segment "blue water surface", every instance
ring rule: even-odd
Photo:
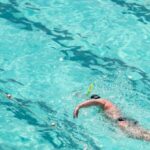
[[[0,123],[0,150],[88,150],[150,150],[150,142],[143,141],[130,138],[126,135],[114,124],[104,116],[102,110],[95,107],[80,110],[79,119],[73,119],[72,115],[74,109],[77,104],[89,98],[86,94],[90,83],[94,84],[94,88],[90,94],[96,93],[108,99],[118,106],[125,116],[129,116],[137,120],[145,128],[150,130],[150,45],[150,0],[77,0],[79,1],[68,0],[0,0]],[[12,94],[13,100],[8,100],[5,95],[7,93]]]

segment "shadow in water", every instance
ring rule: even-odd
[[[30,3],[28,2],[27,2],[24,4],[27,9],[30,9],[34,11],[41,11],[39,10],[41,9],[37,8]]]
[[[110,0],[115,3],[116,3],[116,4],[126,8],[128,9],[128,12],[125,12],[125,14],[131,14],[135,15],[138,19],[138,21],[139,21],[146,24],[150,22],[150,10],[146,8],[146,7],[136,3],[130,3],[126,2],[123,0]]]
[[[18,6],[18,4],[16,0],[9,0],[10,3],[15,6]]]
[[[6,109],[7,110],[14,114],[14,117],[20,120],[24,120],[28,122],[28,124],[30,124],[36,126],[41,126],[41,125],[37,119],[30,114],[30,113],[32,113],[27,110],[26,109],[26,108],[21,106],[20,104],[9,102],[0,102],[0,104],[4,106]]]
[[[38,101],[37,103],[38,105],[44,112],[49,113],[56,114],[57,112],[52,109],[52,108],[47,105],[46,104],[46,103],[42,101]]]
[[[14,79],[11,78],[9,79],[4,80],[0,79],[0,83],[4,84],[8,83],[12,83],[17,85],[24,86],[24,84]]]
[[[2,80],[0,79],[0,83],[4,84],[8,82],[4,80]]]
[[[0,72],[6,71],[4,69],[0,68]]]
[[[142,77],[138,80],[133,81],[135,80],[128,79],[137,91],[141,90],[136,86],[141,84],[147,89],[141,92],[149,97],[150,97],[150,92],[149,94],[150,86],[150,79],[148,75],[143,71],[142,70],[132,66],[127,65],[127,64],[120,60],[115,58],[100,57],[89,51],[85,50],[81,50],[81,47],[79,46],[75,46],[66,50],[61,50],[64,56],[64,60],[77,62],[83,67],[85,67],[91,70],[92,70],[93,75],[103,75],[107,76],[109,80],[113,81],[118,75],[118,70],[121,70],[125,72],[128,70],[132,73],[133,72],[138,74]]]
[[[19,85],[24,86],[24,84],[14,79],[7,79],[8,82],[11,82]]]
[[[37,102],[27,102],[29,106],[25,105],[25,102],[19,101],[21,99],[17,98],[14,98],[18,101],[12,101],[4,102],[0,101],[0,104],[4,106],[5,107],[7,111],[9,111],[14,114],[14,117],[20,120],[24,120],[25,121],[29,124],[34,126],[37,130],[37,131],[42,138],[47,141],[51,144],[57,149],[64,148],[72,148],[73,145],[74,149],[81,149],[79,143],[86,143],[86,141],[90,141],[88,143],[95,149],[100,149],[100,148],[94,141],[90,136],[86,135],[83,131],[84,130],[83,128],[81,132],[80,130],[80,137],[79,136],[79,130],[76,126],[76,124],[68,120],[68,116],[67,119],[58,119],[56,115],[58,113],[50,107],[45,103],[41,101]],[[29,109],[31,105],[36,107],[37,104],[41,110],[42,109],[48,116],[52,121],[56,121],[57,123],[57,127],[51,127],[50,122],[51,121],[45,120],[45,122],[38,117],[34,112]],[[82,139],[80,138],[82,136]],[[71,133],[71,137],[70,135]]]
[[[73,40],[70,33],[66,30],[63,30],[59,29],[59,30],[56,28],[53,30],[48,29],[46,26],[39,22],[35,22],[23,16],[23,15],[15,6],[18,4],[14,2],[16,1],[12,1],[10,2],[14,4],[8,4],[0,2],[0,18],[6,19],[7,20],[18,25],[20,25],[20,28],[29,31],[34,31],[32,30],[37,29],[41,31],[42,31],[48,35],[50,35],[53,41],[60,45],[61,46],[66,47],[70,47],[62,43],[63,40]],[[19,13],[19,18],[18,16]]]

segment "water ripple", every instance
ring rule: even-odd
[[[129,3],[123,0],[110,0],[115,3],[116,3],[116,4],[126,8],[128,9],[128,11],[123,13],[126,14],[132,14],[134,15],[139,19],[137,20],[143,23],[146,24],[150,22],[150,10],[146,8],[146,7],[136,3]]]
[[[51,36],[53,41],[54,41],[61,46],[65,47],[69,47],[66,45],[61,43],[61,41],[66,40],[73,40],[73,39],[70,35],[68,31],[66,33],[66,30],[62,31],[61,30],[59,31],[55,29],[53,30],[58,34],[52,33],[54,32],[46,27],[46,26],[39,22],[36,22],[32,21],[25,17],[16,17],[15,14],[17,13],[21,14],[21,12],[15,7],[13,5],[0,2],[0,18],[3,18],[11,22],[19,25],[23,25],[22,28],[23,29],[24,29],[28,31],[33,31],[33,28],[36,28],[46,33],[46,34]],[[59,36],[58,33],[62,33]],[[63,37],[62,35],[63,33]]]

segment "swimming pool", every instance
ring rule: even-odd
[[[125,0],[82,0],[78,1],[66,0],[0,0],[0,85],[0,92],[12,94],[16,101],[10,101],[0,94],[0,150],[18,149],[25,150],[54,150],[58,149],[67,150],[131,150],[149,150],[150,143],[129,138],[121,132],[118,128],[105,118],[102,112],[95,107],[81,110],[80,114],[78,119],[73,119],[72,115],[74,107],[79,103],[89,97],[85,95],[90,84],[94,82],[94,88],[91,93],[96,93],[104,97],[109,99],[119,106],[123,113],[139,121],[141,125],[148,129],[150,125],[150,32],[150,2],[147,0]]]

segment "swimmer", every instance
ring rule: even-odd
[[[119,126],[121,130],[125,133],[130,137],[138,139],[142,139],[146,141],[150,141],[150,131],[148,131],[144,129],[139,125],[137,121],[129,118],[123,117],[121,113],[117,107],[112,103],[109,101],[105,99],[102,99],[100,96],[96,95],[92,95],[90,100],[83,102],[76,107],[73,114],[74,118],[77,118],[79,113],[79,110],[84,107],[93,106],[101,106],[103,109],[107,117],[113,121],[116,122],[117,126]]]

